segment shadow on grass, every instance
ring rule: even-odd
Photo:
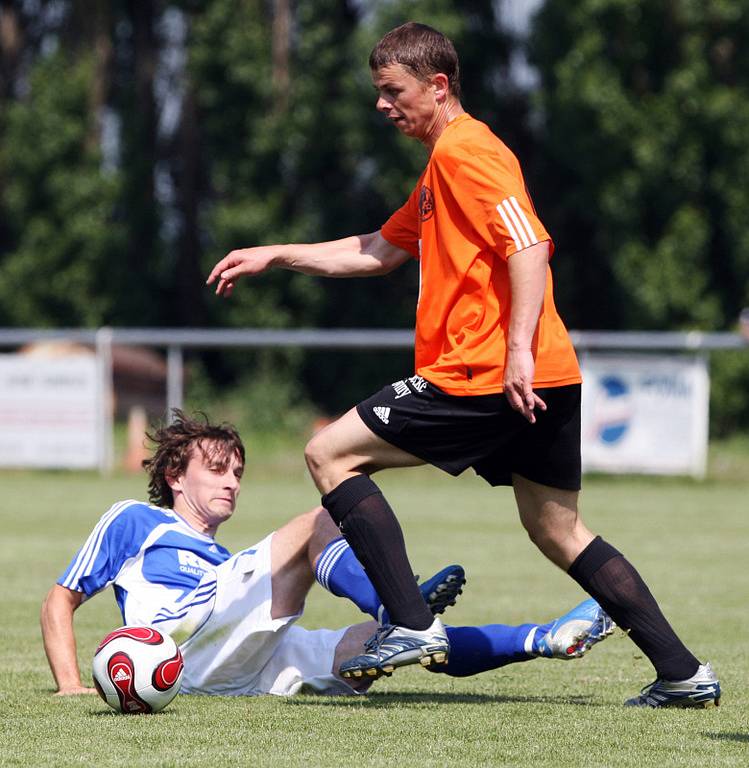
[[[352,697],[346,696],[314,696],[292,697],[287,700],[288,705],[317,706],[332,706],[374,708],[381,709],[410,707],[419,708],[425,705],[502,704],[548,704],[599,707],[604,705],[589,696],[509,696],[474,693],[374,693],[363,696]]]
[[[120,713],[110,708],[104,709],[97,708],[96,710],[91,710],[87,713],[92,717],[113,718],[124,718],[129,721],[142,716],[149,718],[158,717],[156,718],[171,717],[178,713],[173,710],[164,710],[154,713]]]
[[[718,741],[733,741],[743,743],[749,743],[749,734],[745,733],[703,733],[705,737]]]

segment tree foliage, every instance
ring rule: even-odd
[[[544,203],[550,207],[560,242],[573,258],[562,271],[575,327],[668,329],[687,328],[716,329],[732,327],[741,305],[749,300],[749,235],[742,212],[749,206],[749,188],[742,182],[749,168],[749,18],[747,2],[674,0],[585,0],[571,5],[560,0],[548,0],[538,16],[530,50],[543,78],[538,100],[544,122],[540,143],[548,164]]]
[[[418,275],[411,264],[380,280],[326,281],[283,272],[243,283],[230,303],[216,299],[202,283],[211,265],[233,247],[281,241],[316,241],[376,230],[408,194],[426,160],[425,152],[377,115],[367,58],[381,34],[410,18],[434,25],[452,37],[461,56],[465,107],[490,125],[520,157],[534,201],[558,244],[553,266],[561,309],[571,328],[730,329],[741,306],[749,303],[749,230],[744,223],[749,195],[749,0],[547,0],[533,22],[526,52],[537,68],[540,87],[529,92],[512,78],[512,67],[526,44],[503,27],[503,4],[489,0],[307,0],[24,0],[0,3],[0,321],[4,325],[380,326],[409,327],[413,321]],[[228,355],[208,368],[223,379],[239,378],[248,367],[262,368],[264,377],[293,376],[316,401],[330,409],[364,394],[377,381],[403,375],[411,364],[408,355],[361,361],[353,372],[347,355],[269,353],[252,358]],[[351,392],[341,396],[343,378]]]
[[[38,61],[29,74],[27,98],[9,104],[3,118],[3,138],[0,148],[0,177],[4,178],[2,208],[5,253],[0,258],[0,316],[4,323],[31,326],[94,326],[105,321],[114,305],[116,287],[108,278],[110,257],[120,252],[124,231],[113,216],[120,175],[102,173],[100,151],[88,142],[90,120],[88,101],[93,70],[90,56],[70,63],[62,51]]]

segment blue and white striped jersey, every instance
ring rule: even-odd
[[[215,567],[231,558],[231,553],[212,538],[193,529],[172,510],[159,508],[132,499],[114,504],[103,516],[57,583],[69,589],[84,593],[84,601],[111,584],[125,624],[170,624],[184,616],[187,609],[212,599],[215,592]],[[208,574],[214,574],[213,578],[203,579]],[[202,579],[201,589],[195,592]]]

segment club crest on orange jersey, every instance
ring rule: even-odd
[[[420,218],[422,222],[429,220],[432,216],[434,212],[434,198],[431,189],[425,185],[422,185],[419,196],[419,210]]]

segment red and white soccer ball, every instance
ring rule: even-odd
[[[93,675],[95,687],[104,701],[117,712],[128,714],[154,713],[163,709],[172,701],[179,691],[183,673],[183,661],[179,648],[169,635],[147,626],[126,626],[115,630],[104,638],[95,652],[93,663]]]

